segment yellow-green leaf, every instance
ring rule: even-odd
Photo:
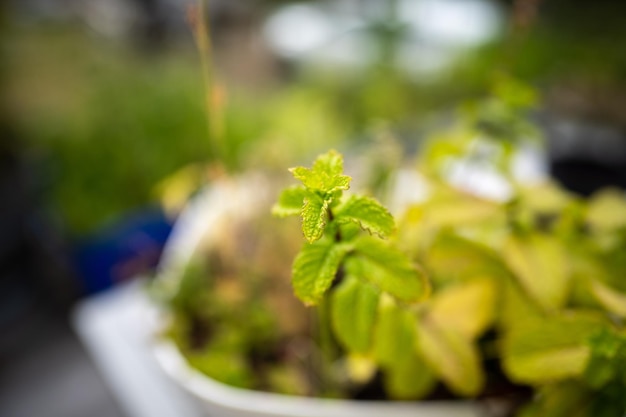
[[[532,211],[538,213],[553,213],[558,214],[572,201],[574,197],[554,181],[548,181],[543,183],[521,188],[519,191],[519,198],[522,203],[520,208]]]
[[[626,317],[626,294],[620,292],[614,289],[598,280],[591,280],[590,288],[592,293],[598,302],[608,311],[622,317]]]
[[[371,380],[375,375],[378,368],[377,365],[370,356],[356,353],[350,353],[347,358],[346,365],[348,374],[351,380],[361,384],[364,384]]]
[[[305,199],[310,195],[303,186],[295,186],[286,189],[281,193],[277,202],[272,208],[272,212],[275,216],[282,217],[286,217],[292,215],[300,215],[303,209]]]
[[[502,281],[500,284],[499,292],[497,300],[498,304],[498,313],[497,315],[498,325],[501,330],[505,330],[517,325],[522,321],[530,320],[534,320],[541,317],[544,313],[542,309],[537,305],[521,287],[519,283],[513,280],[515,278],[509,277]]]
[[[354,222],[360,225],[364,229],[376,234],[382,237],[386,237],[393,233],[395,226],[394,219],[387,209],[374,199],[369,197],[353,195],[336,210],[335,215],[338,222]]]
[[[579,376],[584,369],[584,365],[587,361],[589,357],[589,352],[588,347],[581,345],[567,348],[543,352],[534,355],[530,354],[522,358],[511,359],[507,368],[510,373],[512,378],[519,382],[534,383],[544,383],[550,381]]]
[[[203,373],[223,383],[234,386],[244,388],[251,388],[255,385],[256,379],[243,353],[238,351],[213,349],[191,351],[187,353],[186,358],[193,367]]]
[[[304,236],[309,243],[316,241],[322,237],[328,220],[328,204],[326,201],[315,195],[309,195],[304,201],[304,205],[301,210],[302,218],[302,229]]]
[[[355,255],[348,260],[346,267],[352,274],[371,283],[382,291],[389,293],[398,299],[407,302],[417,302],[426,298],[430,292],[429,282],[425,274],[413,264],[411,260],[402,252],[385,242],[375,238],[366,236],[355,241]]]
[[[393,366],[389,367],[384,370],[384,382],[385,390],[392,399],[401,400],[410,400],[421,399],[430,393],[436,385],[437,381],[436,377],[426,363],[414,352],[400,363],[398,362]]]
[[[414,343],[415,337],[415,320],[408,311],[399,307],[391,296],[387,294],[383,294],[380,300],[380,304],[378,312],[378,318],[374,333],[374,346],[373,350],[376,361],[384,366],[390,365],[399,357],[406,356],[406,351],[410,352]]]
[[[442,283],[470,279],[478,277],[500,278],[511,274],[496,254],[485,246],[462,237],[447,233],[440,233],[429,251],[426,259],[427,267],[433,278]]]
[[[442,188],[437,188],[433,196],[426,202],[421,205],[425,213],[424,220],[430,227],[456,227],[465,226],[472,223],[478,223],[488,220],[492,221],[500,218],[504,218],[504,212],[499,204],[492,201],[485,200],[452,188]]]
[[[378,318],[375,329],[373,351],[375,360],[380,364],[383,369],[386,392],[394,399],[418,399],[424,397],[436,385],[436,380],[432,371],[419,356],[414,347],[416,339],[416,318],[406,309],[399,306],[390,295],[383,294],[379,307]]]
[[[541,235],[532,235],[524,237],[513,237],[505,244],[503,255],[508,265],[518,279],[522,286],[533,299],[545,309],[554,310],[563,306],[566,302],[570,287],[569,273],[567,263],[566,254],[562,245],[552,237]]]
[[[473,339],[478,336],[492,324],[494,318],[496,293],[495,286],[492,280],[484,278],[479,278],[449,287],[433,297],[429,315],[433,321],[456,330],[469,339]]]
[[[312,170],[317,173],[324,173],[330,177],[334,177],[343,174],[343,157],[340,153],[335,150],[331,150],[323,154],[318,156],[313,164]]]
[[[589,413],[590,400],[593,398],[593,393],[586,387],[578,381],[564,381],[559,383],[543,386],[538,389],[535,400],[526,406],[518,413],[518,417],[592,417]]]
[[[351,177],[343,175],[343,156],[336,151],[332,150],[327,153],[319,156],[313,164],[312,168],[296,167],[290,169],[295,178],[300,180],[308,189],[324,193],[331,193],[335,191],[348,189],[351,181]]]
[[[481,391],[484,385],[485,376],[480,362],[481,358],[475,345],[458,331],[452,328],[437,323],[426,316],[419,320],[417,341],[416,346],[418,353],[422,355],[431,368],[445,383],[453,392],[461,396],[475,396]]]
[[[295,259],[292,270],[292,282],[295,294],[307,305],[313,305],[318,303],[326,292],[330,287],[338,270],[340,264],[346,254],[350,250],[350,246],[345,244],[337,244],[329,240],[321,240],[311,244],[306,244]]]
[[[369,284],[351,276],[346,276],[343,281],[331,296],[331,323],[336,337],[350,352],[366,353],[370,348],[380,293],[376,288]]]
[[[415,319],[408,310],[402,308],[396,303],[392,297],[387,294],[383,294],[381,298],[374,335],[374,345],[373,350],[376,361],[385,367],[392,367],[398,362],[402,363],[402,358],[412,355],[416,332],[415,327]]]
[[[505,334],[502,345],[503,365],[508,376],[515,382],[531,384],[542,384],[579,376],[583,373],[590,354],[590,350],[588,342],[592,335],[608,324],[600,316],[583,313],[573,313],[557,317],[523,321],[519,323]]]
[[[592,197],[589,203],[587,215],[587,220],[593,228],[602,231],[608,231],[626,227],[626,198],[623,191],[616,189],[607,189],[599,192]]]

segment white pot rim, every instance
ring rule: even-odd
[[[212,409],[229,410],[233,415],[250,416],[294,417],[317,417],[322,416],[345,417],[378,417],[383,416],[406,417],[477,417],[485,414],[478,403],[469,400],[405,402],[395,401],[330,399],[297,396],[257,391],[230,386],[215,380],[192,368],[172,342],[161,340],[154,347],[154,353],[157,361],[166,374],[186,390],[205,403],[210,405]]]

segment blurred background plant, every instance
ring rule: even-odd
[[[617,21],[619,6],[603,1],[584,7],[564,6],[558,2],[472,0],[462,3],[446,0],[374,2],[348,0],[341,2],[211,2],[217,73],[225,81],[224,104],[228,111],[223,164],[236,168],[248,163],[251,148],[274,148],[277,141],[308,154],[343,139],[362,140],[373,123],[384,119],[397,131],[413,132],[452,103],[484,93],[496,70],[505,69],[546,89],[549,111],[568,116],[584,116],[595,123],[607,121],[620,128],[624,123],[619,104],[626,59],[615,41],[625,36]],[[206,162],[216,158],[206,139],[203,93],[198,60],[185,19],[184,1],[111,1],[103,2],[78,1],[16,2],[5,6],[3,34],[5,100],[9,118],[26,153],[34,156],[67,228],[76,233],[85,233],[126,211],[155,201],[154,185],[190,162]]]

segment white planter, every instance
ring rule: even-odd
[[[292,396],[235,388],[216,381],[191,368],[173,344],[164,342],[156,346],[155,353],[158,362],[168,376],[199,400],[209,417],[474,417],[485,416],[485,410],[477,404],[469,401],[429,402],[398,402],[342,400],[311,398]]]
[[[486,412],[479,404],[469,401],[449,401],[403,402],[340,400],[300,397],[255,391],[237,388],[218,382],[191,368],[172,342],[161,341],[156,343],[154,352],[158,362],[168,376],[199,400],[209,417],[472,417],[485,416]],[[211,231],[221,226],[225,219],[236,213],[245,216],[275,197],[269,194],[267,184],[261,176],[254,175],[215,184],[194,198],[180,216],[165,249],[159,279],[174,286],[185,265],[199,249],[212,242]]]

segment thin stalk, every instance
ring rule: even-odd
[[[342,241],[342,236],[340,227],[337,225],[335,234],[334,238],[335,242],[339,243],[340,242]],[[328,223],[331,224],[334,222],[334,215],[331,209],[329,207],[328,210]]]
[[[191,9],[189,15],[200,59],[205,93],[206,116],[210,148],[217,160],[224,161],[224,116],[223,112],[224,98],[224,93],[218,84],[214,69],[213,50],[210,33],[210,26],[207,14],[209,0],[198,0],[196,7]]]

